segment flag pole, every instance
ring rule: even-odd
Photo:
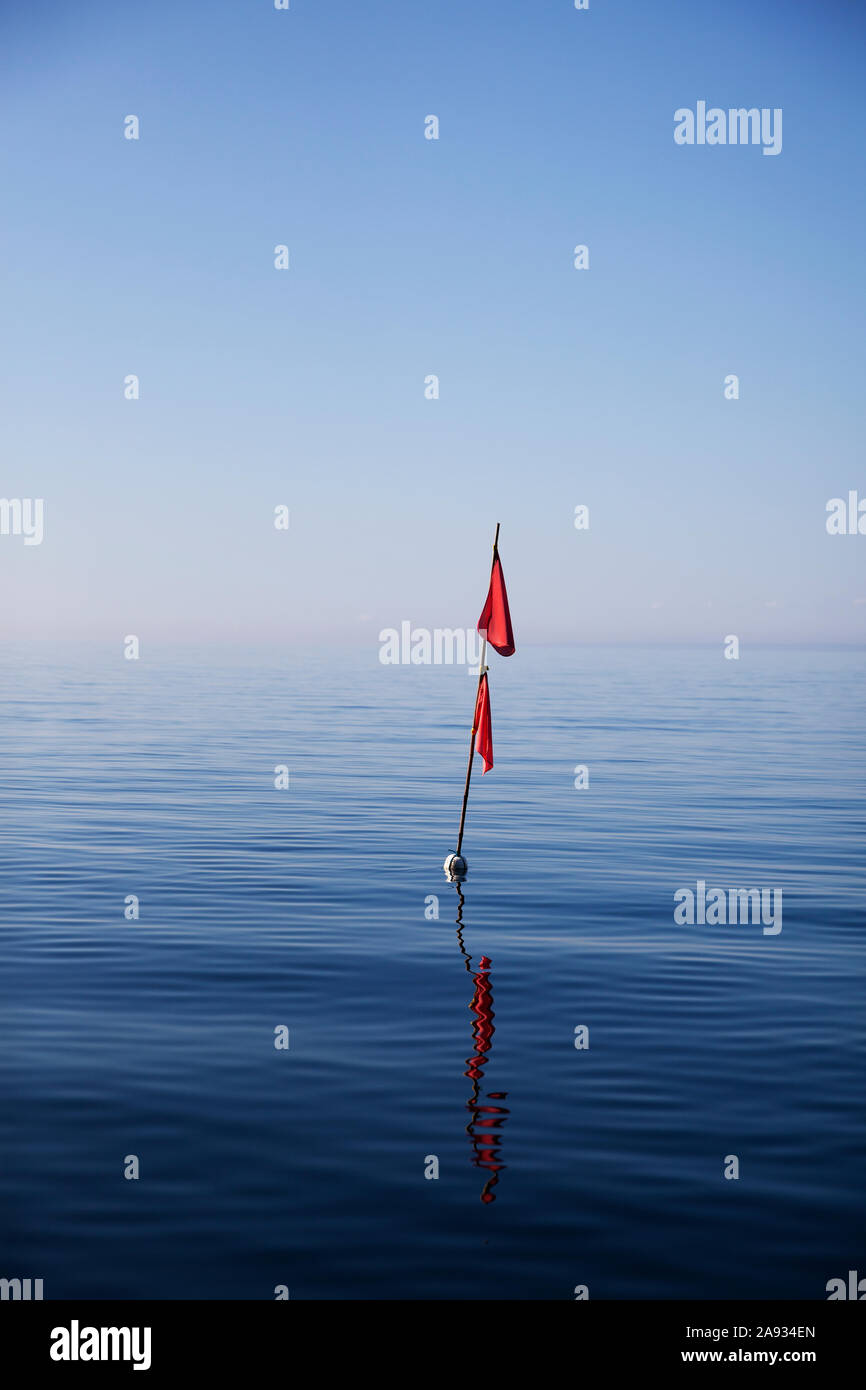
[[[478,694],[486,669],[484,662],[486,651],[487,640],[485,631],[482,642],[482,648],[479,669],[479,676],[469,747],[469,755],[456,852],[456,857],[460,857],[461,853],[471,776],[475,750],[474,743],[477,731],[476,716],[478,705]],[[493,547],[493,554],[491,562],[491,577],[497,550],[500,523],[497,523]]]
[[[461,854],[472,769],[474,758],[474,743],[477,731],[475,719],[478,703],[478,691],[485,672],[484,659],[486,652],[486,637],[482,643],[482,648],[479,672],[479,681],[476,693],[476,699],[469,745],[469,757],[461,813],[456,853],[457,857]]]

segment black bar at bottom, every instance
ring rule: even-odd
[[[310,1364],[332,1374],[341,1362],[355,1374],[429,1383],[437,1365],[451,1378],[475,1365],[492,1374],[508,1371],[513,1352],[529,1353],[539,1375],[561,1362],[575,1374],[639,1372],[643,1375],[717,1365],[730,1371],[738,1367],[805,1367],[823,1378],[843,1370],[850,1376],[860,1363],[866,1320],[859,1305],[846,1302],[703,1301],[467,1302],[304,1301],[279,1302],[167,1302],[61,1301],[0,1303],[0,1345],[4,1369],[14,1364],[19,1377],[33,1371],[59,1378],[137,1375],[142,1385],[188,1374],[197,1378],[263,1371],[310,1380]]]

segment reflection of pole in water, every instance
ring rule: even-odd
[[[488,1205],[497,1199],[493,1189],[499,1183],[499,1174],[506,1165],[500,1161],[501,1130],[509,1111],[505,1106],[480,1103],[480,1085],[491,1050],[495,1028],[492,989],[490,975],[491,961],[482,955],[474,977],[475,991],[469,1007],[475,1017],[472,1026],[475,1054],[467,1060],[467,1071],[463,1074],[472,1081],[472,1094],[466,1104],[471,1116],[466,1131],[472,1144],[474,1165],[487,1171],[490,1175],[481,1193],[481,1201]],[[458,881],[457,938],[467,971],[471,973],[471,960],[463,940],[463,920],[464,895]],[[485,1099],[489,1102],[506,1100],[506,1092],[490,1092]]]
[[[468,973],[471,969],[471,958],[465,948],[463,937],[463,929],[462,916],[465,899],[459,881],[456,881],[456,888],[458,897],[457,928],[457,936],[460,949],[465,961],[465,967]]]

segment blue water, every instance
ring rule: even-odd
[[[465,846],[470,868],[460,898],[440,867],[455,838],[475,684],[464,669],[382,667],[376,653],[149,649],[138,663],[104,650],[22,648],[6,649],[0,681],[2,1008],[0,1015],[0,1276],[44,1278],[45,1298],[269,1298],[284,1284],[293,1298],[570,1298],[581,1283],[593,1298],[825,1298],[826,1280],[866,1266],[864,1238],[864,655],[856,651],[753,649],[728,662],[718,648],[522,649],[512,660],[490,659],[495,769],[474,777]],[[704,878],[710,887],[781,887],[783,930],[766,936],[759,925],[675,925],[673,893]],[[275,765],[289,766],[289,789],[274,789]],[[139,1157],[139,1180],[123,1178],[126,1155]],[[574,789],[575,765],[589,767],[589,788]],[[140,898],[140,920],[124,919],[129,894]],[[738,1156],[740,1178],[725,1179],[726,1155]],[[273,1046],[278,1026],[290,1029],[288,1050]],[[589,1049],[574,1048],[579,1026],[589,1027]]]

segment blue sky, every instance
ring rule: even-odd
[[[372,642],[386,625],[472,626],[482,606],[496,520],[518,641],[696,641],[861,642],[866,628],[866,537],[828,537],[825,502],[866,484],[862,440],[864,12],[843,3],[601,3],[577,13],[571,1],[294,0],[286,13],[264,0],[0,5],[3,205],[0,221],[2,444],[0,496],[45,498],[45,540],[37,547],[0,535],[1,634],[40,637]],[[783,153],[771,159],[753,147],[677,147],[673,111],[696,103],[783,108]],[[273,530],[273,507],[291,507],[289,533]],[[575,244],[590,246],[590,270],[572,268]],[[290,246],[291,269],[274,270],[274,245]],[[139,115],[141,140],[123,139],[125,115]],[[576,504],[590,506],[590,531],[574,531]],[[723,399],[726,374],[740,376],[740,400]],[[127,373],[140,376],[140,400],[123,398]],[[440,140],[424,139],[426,115],[439,116]],[[440,377],[440,399],[424,399],[427,375]]]

